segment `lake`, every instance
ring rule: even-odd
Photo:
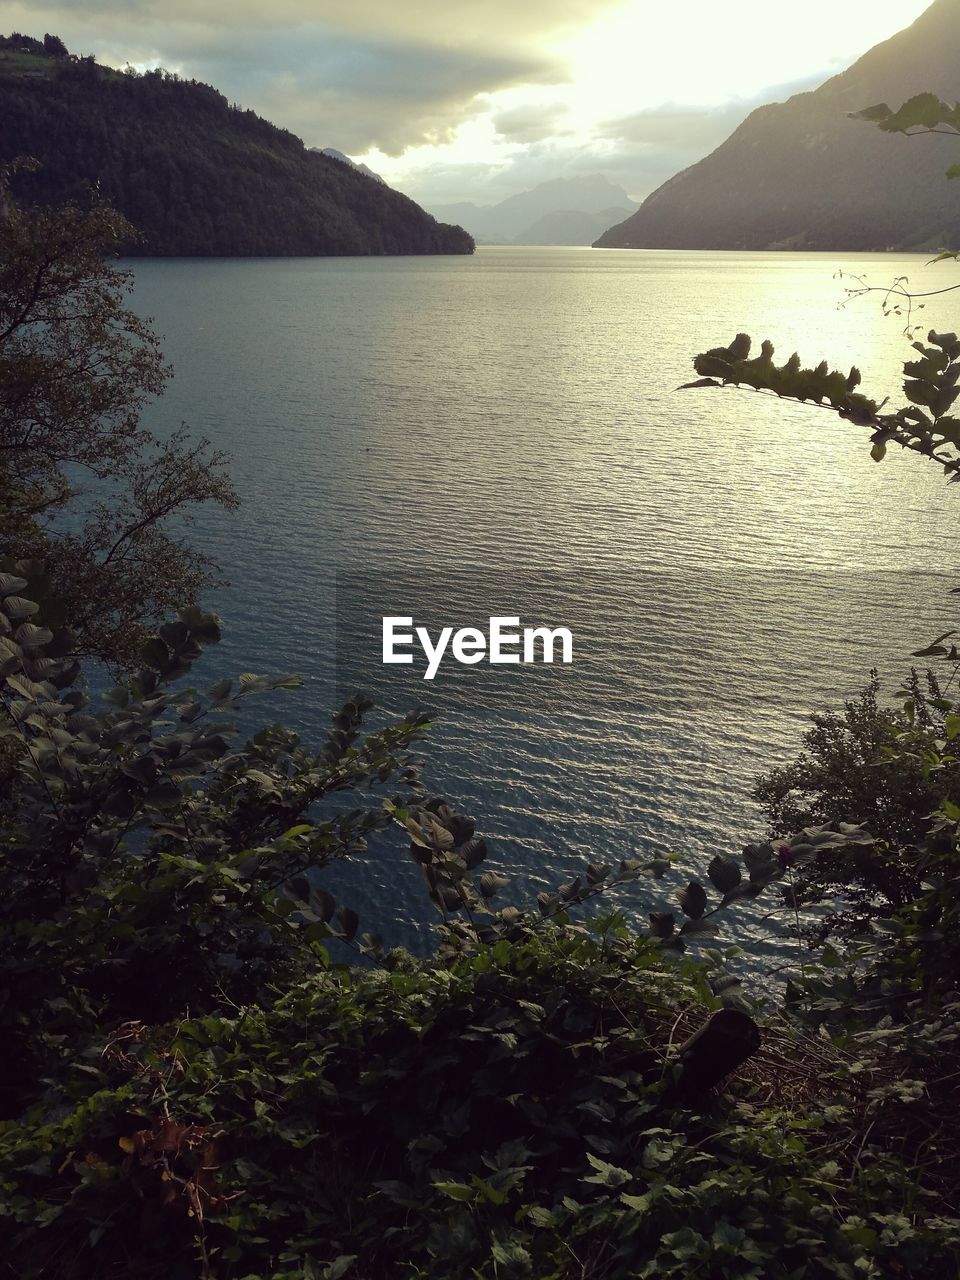
[[[147,420],[161,432],[184,423],[230,453],[241,512],[201,512],[191,537],[217,559],[228,582],[207,597],[225,621],[225,640],[203,662],[209,673],[296,671],[306,686],[256,704],[257,719],[282,718],[316,742],[338,697],[362,686],[389,713],[426,705],[438,716],[426,750],[429,785],[474,815],[520,900],[580,870],[584,861],[680,852],[688,875],[765,831],[749,792],[754,775],[796,755],[806,715],[858,691],[876,664],[894,693],[911,653],[951,625],[957,494],[934,466],[892,452],[880,466],[870,461],[867,434],[826,412],[744,392],[673,390],[692,377],[691,356],[745,331],[811,363],[859,364],[868,394],[899,398],[899,368],[908,353],[902,318],[882,316],[878,294],[838,307],[849,271],[880,287],[905,274],[917,289],[952,284],[956,268],[917,256],[694,253],[483,247],[471,258],[136,261],[135,308],[153,319],[177,375]],[[464,627],[503,613],[574,632],[571,666],[446,667],[429,683],[416,668],[382,666],[378,626],[383,613]],[[336,869],[332,884],[388,942],[424,948],[431,915],[414,868],[396,842],[376,845],[365,863]],[[960,294],[946,295],[915,317],[943,331],[960,325]],[[671,886],[635,886],[619,900],[638,915],[663,905]]]

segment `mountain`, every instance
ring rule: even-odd
[[[319,153],[347,165],[355,170],[380,183],[386,185],[383,178],[364,163],[357,163],[344,153],[333,147],[320,148],[312,147],[308,149],[313,153]]]
[[[588,245],[615,216],[638,208],[623,189],[599,174],[549,181],[492,205],[479,205],[469,202],[431,207],[436,217],[459,222],[479,241],[495,243]]]
[[[557,246],[588,246],[617,218],[623,215],[623,208],[608,208],[598,212],[586,212],[559,210],[542,216],[515,238],[514,243],[528,245]]]
[[[847,115],[885,101],[894,107],[926,89],[951,103],[960,98],[960,0],[937,0],[910,27],[873,48],[848,69],[815,90],[754,111],[718,149],[653,192],[630,218],[610,228],[596,242],[597,246],[635,248],[885,250],[889,248],[928,249],[947,244],[960,245],[960,182],[946,180],[945,170],[960,160],[960,141],[943,136],[907,137],[882,133],[876,127]]]
[[[144,243],[133,251],[155,256],[182,255],[270,256],[471,253],[474,240],[461,228],[440,224],[410,199],[335,159],[306,149],[299,138],[234,105],[212,87],[159,71],[124,74],[99,65],[91,58],[74,58],[51,36],[43,43],[18,35],[0,40],[0,166],[21,154],[40,160],[38,172],[15,175],[14,194],[21,200],[54,204],[87,199],[93,186],[144,234]]]

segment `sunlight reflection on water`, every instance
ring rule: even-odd
[[[605,251],[485,247],[474,258],[138,261],[136,307],[154,318],[177,374],[151,418],[163,430],[185,422],[229,451],[244,504],[238,516],[201,512],[194,538],[217,558],[232,585],[210,594],[227,627],[224,644],[204,661],[210,672],[299,670],[307,689],[260,705],[259,717],[281,716],[313,740],[324,729],[340,680],[359,680],[393,710],[425,690],[386,679],[376,646],[336,654],[336,582],[351,610],[375,614],[386,597],[432,597],[467,612],[489,596],[526,615],[546,596],[557,624],[580,627],[584,654],[567,681],[544,684],[544,670],[465,672],[429,692],[441,712],[428,749],[430,783],[476,814],[498,864],[515,873],[524,895],[578,869],[582,862],[669,847],[697,866],[763,832],[749,792],[753,776],[795,753],[805,714],[858,690],[874,664],[896,685],[914,649],[949,624],[957,492],[915,457],[871,463],[865,435],[828,414],[746,393],[672,391],[690,376],[690,356],[744,331],[774,340],[781,359],[796,347],[806,362],[859,363],[869,394],[897,394],[906,340],[872,298],[838,310],[837,268],[867,273],[878,286],[903,273],[931,288],[951,282],[949,266],[925,267],[922,257]],[[399,865],[395,847],[336,874],[368,926],[416,946],[428,917],[412,868]],[[924,314],[939,330],[958,327],[959,301],[951,294]],[[641,912],[661,904],[633,894]]]

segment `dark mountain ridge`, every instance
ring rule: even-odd
[[[634,215],[603,233],[596,246],[641,248],[878,250],[936,248],[945,244],[960,245],[960,183],[946,180],[945,170],[960,159],[958,140],[935,135],[912,138],[887,134],[848,115],[883,101],[895,107],[919,92],[931,91],[951,103],[960,98],[960,0],[937,0],[910,27],[873,48],[848,69],[813,91],[755,110],[720,147],[700,162],[675,176],[648,197]]]
[[[306,149],[299,138],[236,106],[210,86],[157,70],[141,74],[113,71],[88,58],[73,58],[53,36],[41,43],[27,36],[0,37],[0,166],[19,156],[32,156],[41,163],[36,173],[17,173],[12,188],[18,199],[49,204],[88,199],[91,188],[125,215],[145,238],[133,252],[158,256],[274,256],[471,253],[474,240],[461,228],[439,223],[407,197],[332,158]]]

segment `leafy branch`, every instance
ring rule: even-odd
[[[803,368],[796,352],[782,366],[773,363],[774,345],[764,340],[760,355],[751,359],[752,338],[739,333],[729,347],[714,348],[695,357],[694,367],[700,378],[677,389],[747,387],[755,391],[824,408],[856,426],[871,429],[871,457],[881,462],[890,442],[938,462],[954,484],[960,479],[960,418],[949,413],[960,395],[960,341],[955,334],[939,334],[931,329],[926,344],[916,341],[911,344],[921,358],[904,363],[904,393],[911,403],[892,413],[882,413],[886,401],[878,402],[857,390],[861,382],[861,372],[854,366],[847,375],[830,368],[825,360],[814,368]]]
[[[960,101],[951,107],[932,92],[924,92],[914,96],[897,109],[891,109],[885,102],[851,114],[851,118],[861,119],[876,124],[883,132],[900,133],[909,136],[938,133],[960,138]],[[951,167],[947,172],[947,178],[960,177],[960,164]]]

